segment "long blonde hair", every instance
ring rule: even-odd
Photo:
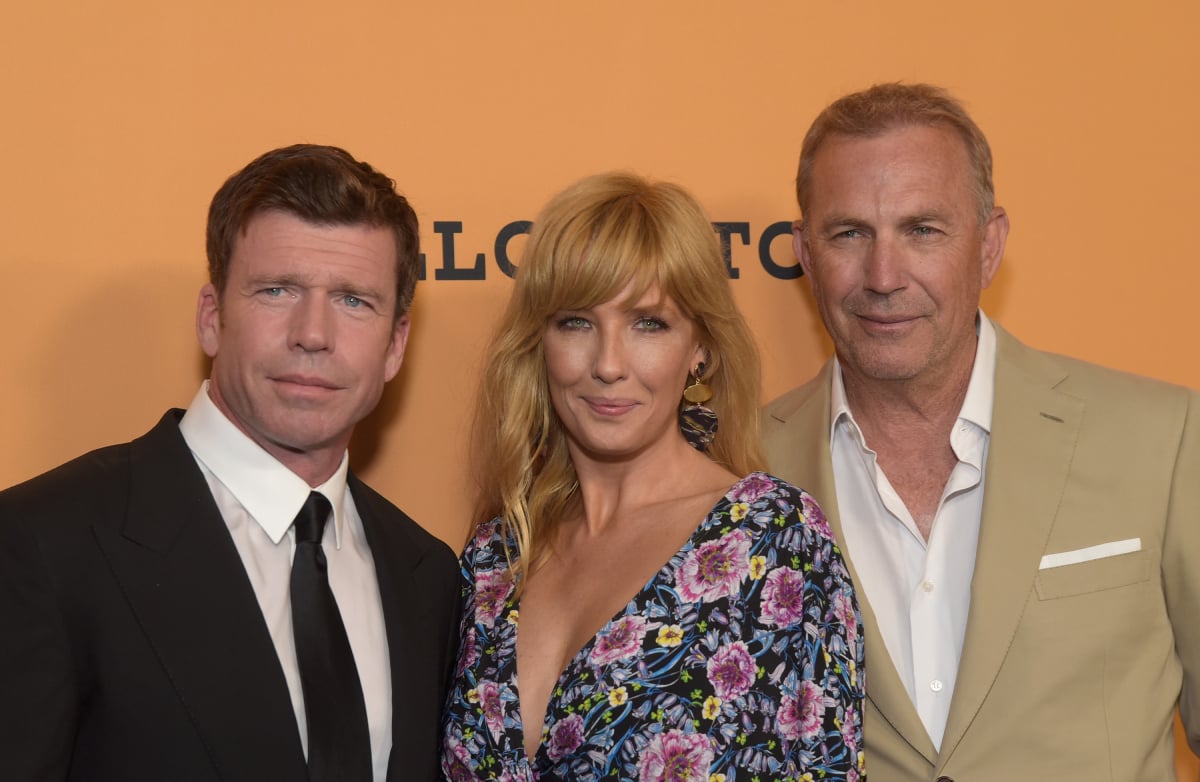
[[[727,269],[708,218],[692,196],[675,184],[649,181],[629,173],[615,172],[586,177],[555,196],[537,218],[517,272],[514,290],[486,357],[477,404],[473,448],[479,485],[475,516],[476,526],[499,516],[512,573],[517,585],[545,559],[554,528],[578,508],[578,480],[568,452],[565,432],[552,404],[547,382],[542,335],[549,317],[559,310],[588,308],[611,300],[630,285],[629,299],[634,302],[655,285],[693,321],[708,356],[704,378],[714,393],[708,405],[719,417],[720,429],[707,454],[739,476],[763,467],[757,412],[760,399],[760,364],[753,337],[733,301]]]

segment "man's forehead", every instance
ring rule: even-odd
[[[945,123],[907,123],[892,125],[877,133],[868,134],[832,133],[818,150],[813,164],[835,160],[842,164],[848,159],[871,157],[879,157],[880,153],[902,150],[913,152],[919,150],[932,156],[945,157],[951,148],[958,151],[955,162],[966,166],[968,155],[965,143],[953,127]]]
[[[361,233],[383,232],[390,236],[392,232],[389,226],[362,221],[336,221],[312,220],[287,209],[277,208],[269,208],[256,211],[245,218],[236,236],[243,239],[252,232],[262,235],[268,233],[286,235]]]
[[[830,200],[855,199],[872,193],[881,196],[889,192],[891,197],[918,189],[931,193],[939,191],[954,191],[956,197],[970,193],[971,169],[966,150],[953,129],[938,125],[896,126],[882,133],[869,136],[842,134],[831,136],[815,156],[812,172],[811,208],[831,207]]]
[[[276,258],[345,259],[370,267],[377,266],[395,273],[397,252],[394,233],[389,227],[362,223],[323,223],[310,221],[286,211],[268,210],[257,214],[248,220],[236,239],[232,249],[231,266],[239,266],[238,261],[259,261],[265,255]]]

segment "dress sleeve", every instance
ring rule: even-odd
[[[514,699],[506,699],[496,681],[498,660],[515,658],[515,631],[510,628],[510,618],[505,616],[512,591],[497,520],[480,527],[465,548],[460,558],[463,585],[461,630],[456,665],[443,716],[441,762],[444,779],[455,781],[490,777],[478,773],[482,765],[490,767],[503,752],[498,743],[504,721],[493,722]]]
[[[862,714],[865,691],[863,638],[858,604],[846,565],[816,501],[806,492],[784,485],[792,493],[785,505],[791,507],[780,526],[789,543],[779,549],[794,552],[792,561],[780,565],[798,566],[803,575],[802,620],[783,629],[790,636],[782,647],[781,682],[776,728],[785,750],[785,766],[802,778],[806,772],[822,780],[858,780],[864,778],[864,757],[862,749]],[[772,611],[770,583],[763,599],[764,611]]]
[[[477,593],[476,575],[478,571],[481,556],[486,557],[487,548],[484,539],[485,531],[482,526],[467,543],[459,558],[460,576],[460,615],[457,659],[452,684],[469,663],[475,652],[475,624]]]

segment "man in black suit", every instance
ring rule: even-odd
[[[4,780],[357,780],[435,779],[439,713],[454,657],[458,583],[453,553],[347,471],[347,449],[353,428],[378,402],[384,385],[400,368],[409,329],[408,311],[419,270],[417,217],[390,179],[335,147],[298,145],[266,153],[229,179],[214,197],[208,220],[209,283],[200,290],[196,330],[213,370],[187,411],[170,410],[153,430],[130,443],[98,450],[0,494],[0,773]]]

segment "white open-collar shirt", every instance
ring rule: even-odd
[[[979,312],[977,352],[963,404],[950,435],[950,444],[958,460],[946,485],[932,525],[928,543],[876,460],[877,455],[866,442],[848,404],[840,365],[835,362],[832,382],[830,436],[838,508],[847,550],[856,568],[858,589],[868,598],[889,655],[935,747],[940,749],[954,689],[966,629],[984,494],[984,479],[993,408],[995,372],[995,331],[983,312]]]
[[[321,544],[327,560],[330,585],[342,617],[362,686],[371,738],[373,775],[377,782],[385,781],[391,745],[391,675],[385,624],[373,559],[352,494],[347,490],[348,458],[344,453],[339,469],[323,484],[313,488],[260,447],[233,424],[211,401],[206,380],[180,423],[180,429],[207,482],[251,582],[286,679],[304,751],[308,748],[305,709],[293,634],[290,595],[291,564],[295,549],[293,521],[312,490],[323,494],[331,503],[334,518],[327,525]]]

